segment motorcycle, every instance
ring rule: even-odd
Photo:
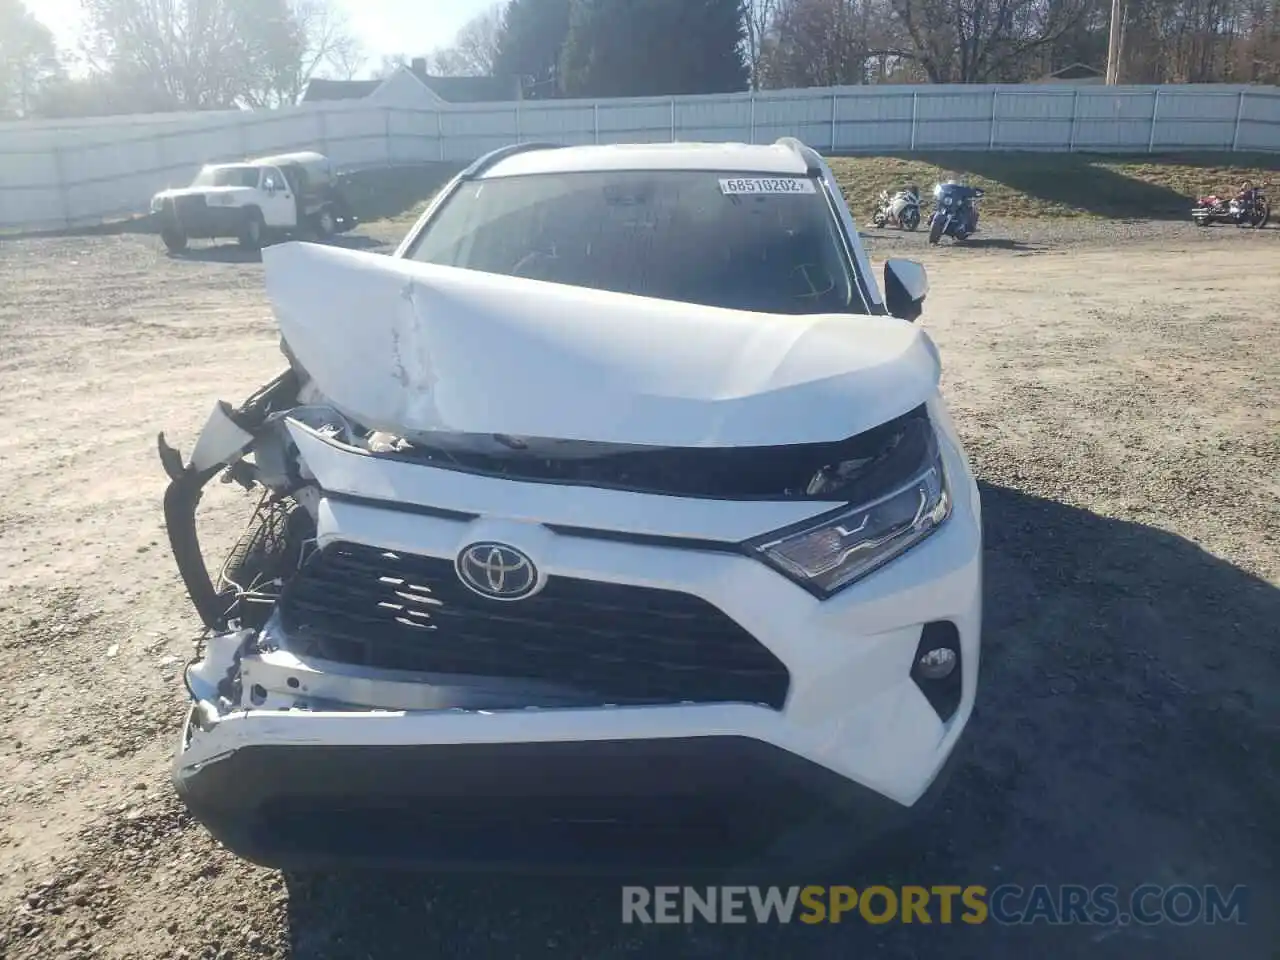
[[[891,197],[888,191],[882,191],[879,196],[876,210],[872,219],[874,226],[882,228],[889,224],[911,231],[917,230],[921,219],[919,190],[913,186],[896,193]]]
[[[930,224],[929,245],[936,245],[944,234],[961,243],[977,231],[978,219],[977,201],[986,195],[984,190],[949,181],[935,185],[933,193],[935,205]]]
[[[1192,219],[1198,227],[1206,227],[1216,222],[1232,223],[1242,227],[1263,228],[1269,220],[1270,207],[1261,186],[1244,190],[1233,199],[1215,195],[1198,197],[1192,211]]]

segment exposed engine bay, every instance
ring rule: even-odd
[[[324,495],[287,427],[291,421],[365,456],[490,477],[682,497],[742,500],[849,502],[872,497],[908,479],[932,453],[936,439],[924,405],[878,427],[839,442],[760,447],[662,448],[541,438],[445,433],[396,436],[356,424],[330,404],[285,348],[291,366],[236,408],[218,403],[188,463],[159,436],[160,457],[172,481],[165,497],[165,515],[173,551],[186,586],[210,636],[201,659],[186,674],[191,695],[209,719],[236,709],[461,709],[661,702],[688,695],[653,681],[599,686],[597,675],[576,677],[573,650],[535,662],[481,662],[467,656],[430,660],[417,655],[421,631],[435,629],[442,597],[464,605],[469,598],[445,583],[454,579],[425,566],[427,560],[342,543],[325,552],[317,549],[317,513]],[[203,490],[216,476],[259,497],[248,526],[214,577],[210,575],[196,529],[196,508]],[[758,698],[771,698],[777,664],[760,648],[759,661],[746,664],[740,678],[757,670]],[[341,594],[363,573],[381,585],[371,593]],[[504,612],[490,605],[479,614],[501,624]],[[643,610],[630,612],[632,628],[643,634]],[[387,640],[387,631],[406,635],[399,647]],[[572,605],[581,599],[564,595],[559,602]],[[703,612],[679,610],[680,617],[700,616]],[[368,636],[384,639],[376,651]]]

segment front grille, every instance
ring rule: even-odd
[[[500,602],[478,597],[461,584],[450,560],[395,553],[350,543],[334,543],[313,555],[285,589],[279,604],[281,623],[297,653],[350,664],[425,673],[523,679],[566,686],[607,703],[747,702],[782,708],[790,683],[785,666],[741,626],[707,601],[685,593],[553,576],[540,593],[522,601]]]
[[[203,213],[207,208],[207,204],[205,196],[201,194],[178,196],[175,201],[175,211],[179,217],[198,215]]]

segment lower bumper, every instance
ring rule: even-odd
[[[239,856],[269,868],[303,870],[355,867],[609,874],[752,870],[835,863],[905,824],[943,789],[955,752],[922,800],[908,808],[781,748],[744,736],[714,736],[663,739],[525,743],[368,746],[298,745],[245,746],[194,769],[179,767],[174,783],[185,804],[214,837]]]

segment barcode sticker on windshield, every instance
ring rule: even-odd
[[[728,195],[804,194],[812,194],[816,192],[813,181],[805,178],[734,178],[730,179],[720,179],[719,183],[723,194]]]

